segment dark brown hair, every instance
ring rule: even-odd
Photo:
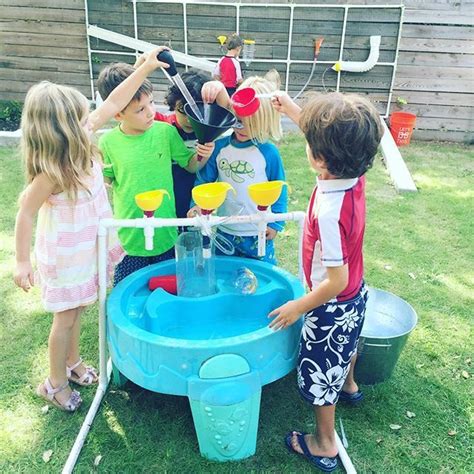
[[[230,35],[229,36],[226,41],[226,46],[227,50],[231,50],[243,46],[243,41],[240,36],[239,36],[235,33]]]
[[[124,63],[113,63],[102,70],[97,81],[97,85],[100,95],[103,100],[106,100],[113,90],[133,73],[135,70],[131,65]],[[153,93],[153,87],[151,83],[148,79],[145,79],[135,94],[130,102],[141,99],[142,94],[149,95]]]
[[[202,102],[202,98],[201,93],[202,87],[206,82],[211,81],[211,77],[207,74],[191,68],[190,70],[180,74],[183,82],[186,86],[190,94],[195,101],[196,102]],[[186,104],[187,102],[182,93],[176,85],[171,85],[165,98],[165,102],[173,112],[176,108],[177,102],[180,101],[182,105]]]
[[[334,92],[327,94],[316,94],[310,97],[302,109],[300,120],[300,127],[304,133],[314,158],[323,160],[330,174],[338,178],[354,178],[362,176],[371,167],[383,133],[381,119],[375,107],[365,98],[356,94],[343,94]]]

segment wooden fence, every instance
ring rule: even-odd
[[[406,7],[391,109],[397,111],[396,98],[401,97],[409,102],[404,108],[418,115],[416,138],[473,142],[473,99],[474,31],[472,0],[405,0]],[[75,86],[90,98],[91,94],[84,0],[0,0],[0,100],[22,100],[27,89],[33,84],[44,79]],[[273,66],[284,73],[288,49],[289,8],[260,7],[249,9],[241,8],[241,31],[257,40],[257,56],[282,61],[278,63],[252,63],[246,72],[260,72]],[[398,10],[385,10],[378,8],[367,18],[367,10],[349,10],[344,56],[346,60],[364,60],[368,52],[368,35],[382,34],[380,62],[393,62],[398,30]],[[315,16],[310,8],[295,10],[291,59],[312,59],[312,38],[323,35],[325,39],[320,57],[320,61],[336,59],[340,40],[341,9],[326,7]],[[218,15],[207,6],[189,4],[188,9],[187,40],[189,53],[217,57],[220,53],[215,36],[235,30],[235,7],[220,5]],[[160,44],[167,41],[177,50],[184,50],[182,4],[137,3],[139,38]],[[134,37],[132,3],[126,0],[88,0],[90,23]],[[391,67],[378,65],[368,73],[342,75],[341,89],[368,93],[383,108],[390,85]],[[303,86],[311,65],[296,64],[290,67],[289,90],[294,92]],[[133,57],[99,53],[91,55],[94,78],[105,63],[120,60],[133,63]],[[91,49],[119,52],[128,50],[122,47],[91,38]],[[309,89],[322,89],[321,79],[327,65],[318,65]],[[168,84],[157,72],[152,79],[158,90],[164,90]],[[329,72],[325,76],[325,87],[334,88],[336,75]],[[381,5],[382,2],[351,0],[351,4]],[[332,0],[318,0],[318,3],[343,4],[347,2]],[[384,5],[397,5],[398,1],[383,1]],[[287,3],[268,0],[264,3]],[[298,4],[313,3],[297,0]]]

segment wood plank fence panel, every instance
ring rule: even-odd
[[[392,102],[393,110],[397,110],[396,99],[401,96],[409,102],[403,109],[416,113],[418,117],[415,137],[428,139],[439,138],[468,141],[473,139],[474,81],[472,70],[474,63],[474,2],[470,0],[403,0],[406,7]],[[38,80],[46,79],[72,85],[90,97],[89,63],[87,52],[84,0],[0,0],[0,97],[5,100],[22,100],[27,89]],[[253,63],[248,67],[242,66],[246,74],[262,74],[272,66],[281,72],[283,80],[287,67],[290,1],[255,0],[254,7],[240,7],[242,36],[257,40],[256,57],[282,61],[277,63]],[[398,30],[398,9],[371,8],[367,9],[349,9],[346,39],[343,52],[343,60],[363,61],[367,58],[369,35],[382,34],[379,62],[393,62]],[[319,9],[309,8],[295,8],[291,60],[312,60],[314,38],[324,36],[325,40],[319,57],[321,61],[335,62],[339,57],[343,9],[331,7]],[[222,54],[215,36],[235,31],[235,6],[217,6],[187,4],[188,20],[187,28],[188,52],[198,56],[217,58]],[[177,50],[184,51],[183,8],[182,4],[158,4],[137,2],[138,38],[158,44],[169,43]],[[134,37],[133,4],[127,0],[88,0],[90,23]],[[366,74],[343,73],[340,80],[343,90],[366,93],[382,112],[390,85],[390,66],[377,66]],[[333,89],[336,84],[336,74],[328,68],[329,64],[318,64],[309,89],[323,90],[322,76],[326,89]],[[306,82],[311,65],[290,64],[289,92],[294,93]],[[93,53],[92,60],[94,78],[105,64],[119,60],[133,63],[134,56]],[[91,37],[91,49],[132,53],[128,49]],[[158,71],[152,77],[157,89],[157,96],[161,97],[169,84]],[[345,4],[346,0],[318,0],[318,4]],[[351,0],[350,4],[373,5],[373,0]],[[258,3],[275,3],[286,7],[259,7]],[[401,0],[384,0],[384,4],[399,5]],[[309,0],[297,0],[298,4],[315,4]]]

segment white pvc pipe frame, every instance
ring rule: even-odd
[[[111,373],[111,364],[108,360],[106,336],[106,308],[107,286],[107,247],[108,233],[110,229],[127,228],[144,228],[151,227],[156,228],[167,227],[190,226],[200,227],[202,222],[197,218],[178,218],[172,219],[157,218],[121,219],[104,219],[100,221],[98,235],[98,265],[99,287],[99,367],[100,371],[98,388],[90,407],[62,471],[63,474],[68,474],[72,472],[99,407],[107,389]],[[225,222],[229,224],[248,223],[267,223],[279,221],[296,221],[298,225],[298,275],[300,280],[304,285],[304,278],[302,262],[302,247],[305,213],[301,211],[280,214],[262,213],[244,216],[222,217],[210,216],[208,222],[213,227]],[[335,432],[339,456],[347,472],[351,474],[357,473],[336,431]]]
[[[187,23],[187,4],[236,7],[236,31],[239,35],[240,27],[240,7],[247,7],[259,8],[263,7],[280,8],[290,8],[290,23],[288,41],[288,51],[286,60],[276,59],[254,59],[253,62],[260,63],[286,63],[285,92],[288,92],[290,70],[291,64],[312,64],[314,60],[291,60],[292,37],[295,8],[340,8],[344,9],[342,33],[338,62],[341,62],[344,48],[347,21],[349,9],[371,9],[375,8],[394,9],[400,9],[400,22],[395,53],[395,60],[391,62],[377,62],[377,66],[392,66],[392,72],[384,118],[389,115],[397,66],[397,61],[401,37],[404,9],[404,5],[374,5],[303,4],[238,3],[192,0],[129,0],[133,5],[134,28],[135,38],[138,40],[136,8],[136,3],[162,3],[183,5],[183,15],[185,56],[189,57],[188,52]],[[91,49],[89,39],[87,42],[92,91],[91,96],[94,101],[94,88],[93,84],[91,54],[96,53],[102,54],[135,55],[137,53],[115,52]],[[340,91],[341,71],[337,71],[336,91]],[[87,1],[85,0],[86,25],[89,29]],[[202,57],[203,60],[217,61],[220,57]],[[334,64],[334,61],[318,61],[319,64]],[[191,65],[185,61],[186,68]]]

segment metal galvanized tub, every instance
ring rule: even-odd
[[[355,370],[356,381],[365,384],[375,384],[387,380],[392,374],[400,354],[412,330],[417,326],[417,314],[411,305],[396,295],[376,288],[370,288],[364,325],[361,334],[358,350],[358,358]]]

